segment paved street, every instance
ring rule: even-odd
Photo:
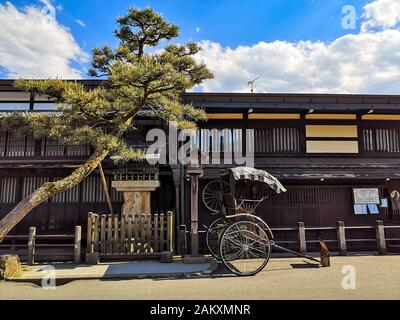
[[[54,290],[45,290],[33,284],[0,282],[0,299],[145,299],[221,299],[225,300],[234,299],[375,299],[400,299],[400,256],[369,257],[360,256],[356,257],[332,257],[332,267],[327,269],[309,267],[300,259],[273,259],[266,270],[255,277],[241,278],[219,274],[212,278],[172,279],[151,279],[120,281],[102,281],[98,280],[76,281],[58,287]],[[341,285],[344,275],[342,271],[345,266],[354,266],[356,273],[356,290],[344,290]]]

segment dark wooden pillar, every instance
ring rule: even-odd
[[[175,188],[175,205],[176,213],[175,211],[176,221],[176,230],[175,230],[177,237],[176,236],[177,241],[176,245],[177,248],[181,248],[181,240],[179,235],[180,233],[180,228],[181,224],[184,224],[184,219],[182,216],[183,209],[181,209],[181,199],[180,195],[181,191],[182,176],[181,168],[178,166],[173,166],[172,169],[174,186]]]
[[[199,221],[198,206],[199,179],[204,173],[202,169],[198,167],[194,168],[196,167],[187,169],[187,175],[190,179],[191,185],[191,257],[199,257],[199,242],[198,225]]]

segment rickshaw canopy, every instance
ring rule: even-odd
[[[272,189],[278,194],[288,192],[285,188],[277,178],[267,172],[266,171],[248,167],[235,167],[237,168],[232,168],[228,170],[231,180],[238,181],[244,180],[245,181],[251,181],[255,183],[261,183],[267,185]]]

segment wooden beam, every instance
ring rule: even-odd
[[[103,169],[101,162],[98,167],[99,169],[102,185],[105,193],[111,216],[112,215],[114,214],[113,209],[112,203],[108,188],[105,175]]]
[[[300,120],[301,118],[301,114],[297,114],[281,113],[277,114],[271,113],[255,113],[253,114],[249,114],[248,117],[249,120]]]

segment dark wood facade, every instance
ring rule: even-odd
[[[389,197],[386,184],[400,179],[400,96],[305,94],[231,94],[187,93],[182,95],[183,100],[207,111],[210,121],[199,124],[200,129],[228,129],[231,134],[229,140],[219,141],[223,144],[231,144],[233,149],[239,144],[246,147],[246,141],[238,134],[239,130],[254,129],[255,166],[276,175],[288,189],[288,193],[271,198],[258,209],[257,214],[268,221],[272,227],[295,226],[300,220],[309,226],[334,226],[339,219],[349,225],[373,225],[377,219],[393,222],[400,221],[398,212],[389,208],[380,208],[379,215],[354,215],[353,187],[368,187],[379,188],[381,197]],[[30,137],[17,137],[11,132],[3,132],[0,137],[0,219],[24,196],[42,182],[68,175],[69,171],[83,161],[91,151],[87,146],[73,147],[58,146],[56,141],[37,141]],[[28,227],[34,225],[45,232],[72,232],[75,224],[84,224],[88,211],[107,212],[107,204],[97,172],[77,188],[55,198],[35,210],[14,232],[26,234]],[[162,187],[152,195],[152,207],[154,212],[175,209],[188,227],[190,222],[190,185],[186,180],[185,169],[177,166],[164,166],[159,169]],[[0,81],[0,111],[5,112],[14,104],[20,108],[38,112],[51,110],[45,99],[33,97],[14,90],[11,81]],[[230,165],[206,165],[200,183],[200,193],[208,182],[219,178],[221,171]],[[215,217],[203,204],[200,194],[199,199],[200,229],[204,231],[203,225],[209,225]],[[123,197],[110,188],[116,211],[120,210]],[[115,169],[111,162],[106,162],[105,168],[109,186]],[[144,131],[161,124],[147,118],[143,127]],[[131,137],[132,144],[143,144],[143,137]],[[99,81],[85,81],[86,86],[99,86]],[[202,152],[211,152],[209,144]],[[199,143],[203,139],[200,130]],[[207,137],[211,144],[213,138]]]

